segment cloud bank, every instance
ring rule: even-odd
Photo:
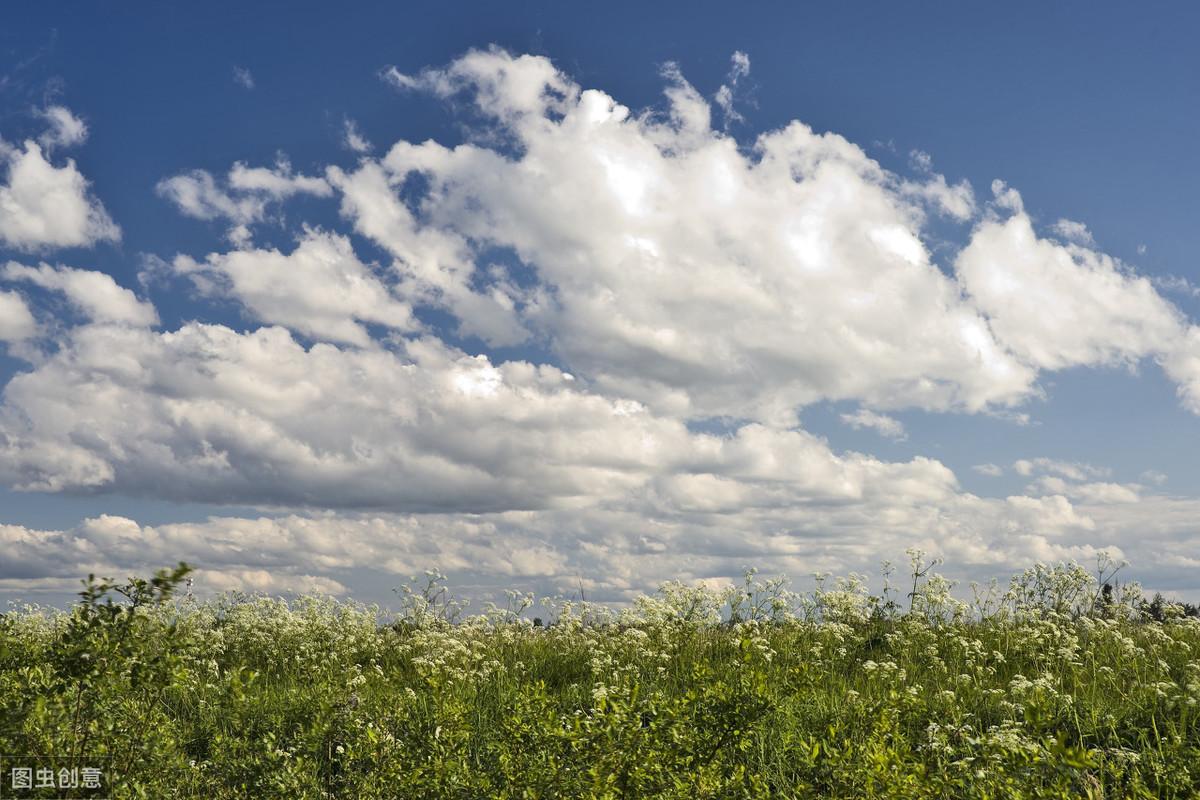
[[[1148,279],[1099,249],[1085,226],[1062,219],[1042,233],[1015,190],[997,181],[988,200],[934,172],[930,156],[913,153],[914,175],[890,173],[848,139],[795,122],[740,143],[726,132],[751,61],[740,52],[711,104],[673,64],[663,69],[664,105],[635,112],[599,89],[582,87],[546,58],[486,50],[411,75],[390,67],[381,75],[402,94],[429,93],[470,119],[465,143],[399,141],[376,152],[347,121],[344,142],[355,162],[301,174],[282,158],[271,168],[236,163],[221,177],[198,169],[163,177],[156,192],[186,216],[223,225],[226,240],[205,253],[162,253],[148,278],[238,306],[246,329],[199,319],[163,330],[155,306],[99,271],[12,259],[0,271],[0,338],[27,366],[9,380],[0,399],[0,481],[16,490],[126,496],[262,508],[262,515],[156,525],[100,514],[63,531],[0,525],[12,561],[0,571],[0,586],[43,586],[102,566],[114,570],[185,557],[203,565],[213,588],[350,590],[354,569],[404,574],[434,563],[500,581],[521,578],[618,598],[669,577],[726,577],[753,563],[790,573],[867,568],[916,544],[980,572],[1058,558],[1091,558],[1103,547],[1181,575],[1196,535],[1184,520],[1199,502],[1112,480],[1094,467],[1039,458],[1018,460],[1011,471],[1029,482],[1022,494],[990,499],[967,492],[949,467],[927,456],[895,462],[835,448],[800,425],[799,411],[825,401],[852,403],[842,422],[900,441],[908,434],[893,410],[1006,415],[1045,393],[1039,378],[1066,369],[1161,364],[1188,409],[1200,414],[1200,332]],[[55,168],[44,153],[82,140],[87,127],[62,108],[44,142],[4,150],[10,173],[0,192],[0,237],[20,253],[114,241],[120,234],[71,161]],[[282,209],[300,195],[329,201],[337,225],[290,224]],[[935,256],[928,228],[938,219],[962,238],[943,261]],[[295,243],[282,249],[254,243],[261,225],[287,228]],[[1150,537],[1129,538],[1140,512],[1162,521]],[[1006,469],[981,463],[980,474],[999,478]]]

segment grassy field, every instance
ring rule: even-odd
[[[16,608],[0,622],[0,754],[79,754],[111,760],[118,798],[618,798],[825,798],[1196,797],[1200,787],[1200,622],[1179,606],[1146,603],[1133,586],[1113,591],[1077,565],[1032,568],[1006,586],[975,590],[973,602],[954,600],[949,585],[918,560],[902,586],[871,597],[860,579],[824,580],[813,593],[793,594],[779,581],[757,581],[721,591],[671,584],[619,611],[561,600],[536,606],[544,619],[530,619],[531,598],[514,596],[510,607],[467,617],[437,581],[403,592],[403,611],[381,623],[378,609],[322,599],[223,598],[202,602],[177,595],[185,569],[122,585],[93,581],[70,613]]]

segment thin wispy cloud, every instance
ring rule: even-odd
[[[903,440],[907,438],[903,423],[891,416],[874,412],[867,409],[860,409],[855,412],[840,415],[841,420],[854,429],[871,429],[888,439]]]
[[[372,144],[360,133],[357,123],[353,120],[348,118],[344,120],[343,133],[343,142],[345,147],[355,153],[364,154],[372,151]]]
[[[256,84],[253,76],[249,69],[239,66],[235,66],[232,71],[233,81],[239,86],[248,91],[255,89]]]

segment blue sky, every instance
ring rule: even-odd
[[[1116,552],[1144,584],[1194,598],[1200,476],[1193,457],[1200,389],[1194,237],[1198,81],[1191,8],[1110,4],[801,4],[409,5],[362,3],[334,13],[327,4],[20,4],[11,7],[0,35],[0,150],[9,170],[0,204],[0,356],[0,525],[10,545],[0,559],[0,595],[60,599],[85,571],[132,572],[187,556],[211,589],[326,589],[371,601],[410,572],[438,565],[480,594],[506,586],[565,592],[585,580],[596,596],[619,599],[670,577],[722,581],[751,563],[769,572],[868,569],[914,545],[940,552],[963,579],[1002,575],[1031,562]],[[794,167],[763,168],[761,142],[772,140]]]

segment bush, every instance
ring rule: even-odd
[[[621,610],[557,599],[541,601],[539,625],[526,618],[533,598],[514,595],[509,607],[467,617],[434,574],[423,588],[405,590],[402,614],[385,620],[376,608],[322,598],[221,597],[205,602],[175,596],[187,566],[123,584],[89,578],[78,604],[67,613],[26,607],[0,616],[0,752],[109,757],[123,781],[115,797],[186,798],[459,798],[504,797],[819,798],[1194,797],[1199,790],[1200,620],[1162,599],[1146,602],[1137,587],[1114,585],[1115,565],[1104,564],[1096,577],[1076,565],[1036,566],[1015,577],[1007,589],[976,587],[973,603],[953,598],[950,584],[914,553],[911,591],[870,595],[862,578],[823,579],[805,596],[749,573],[744,586],[718,591],[673,583]]]

